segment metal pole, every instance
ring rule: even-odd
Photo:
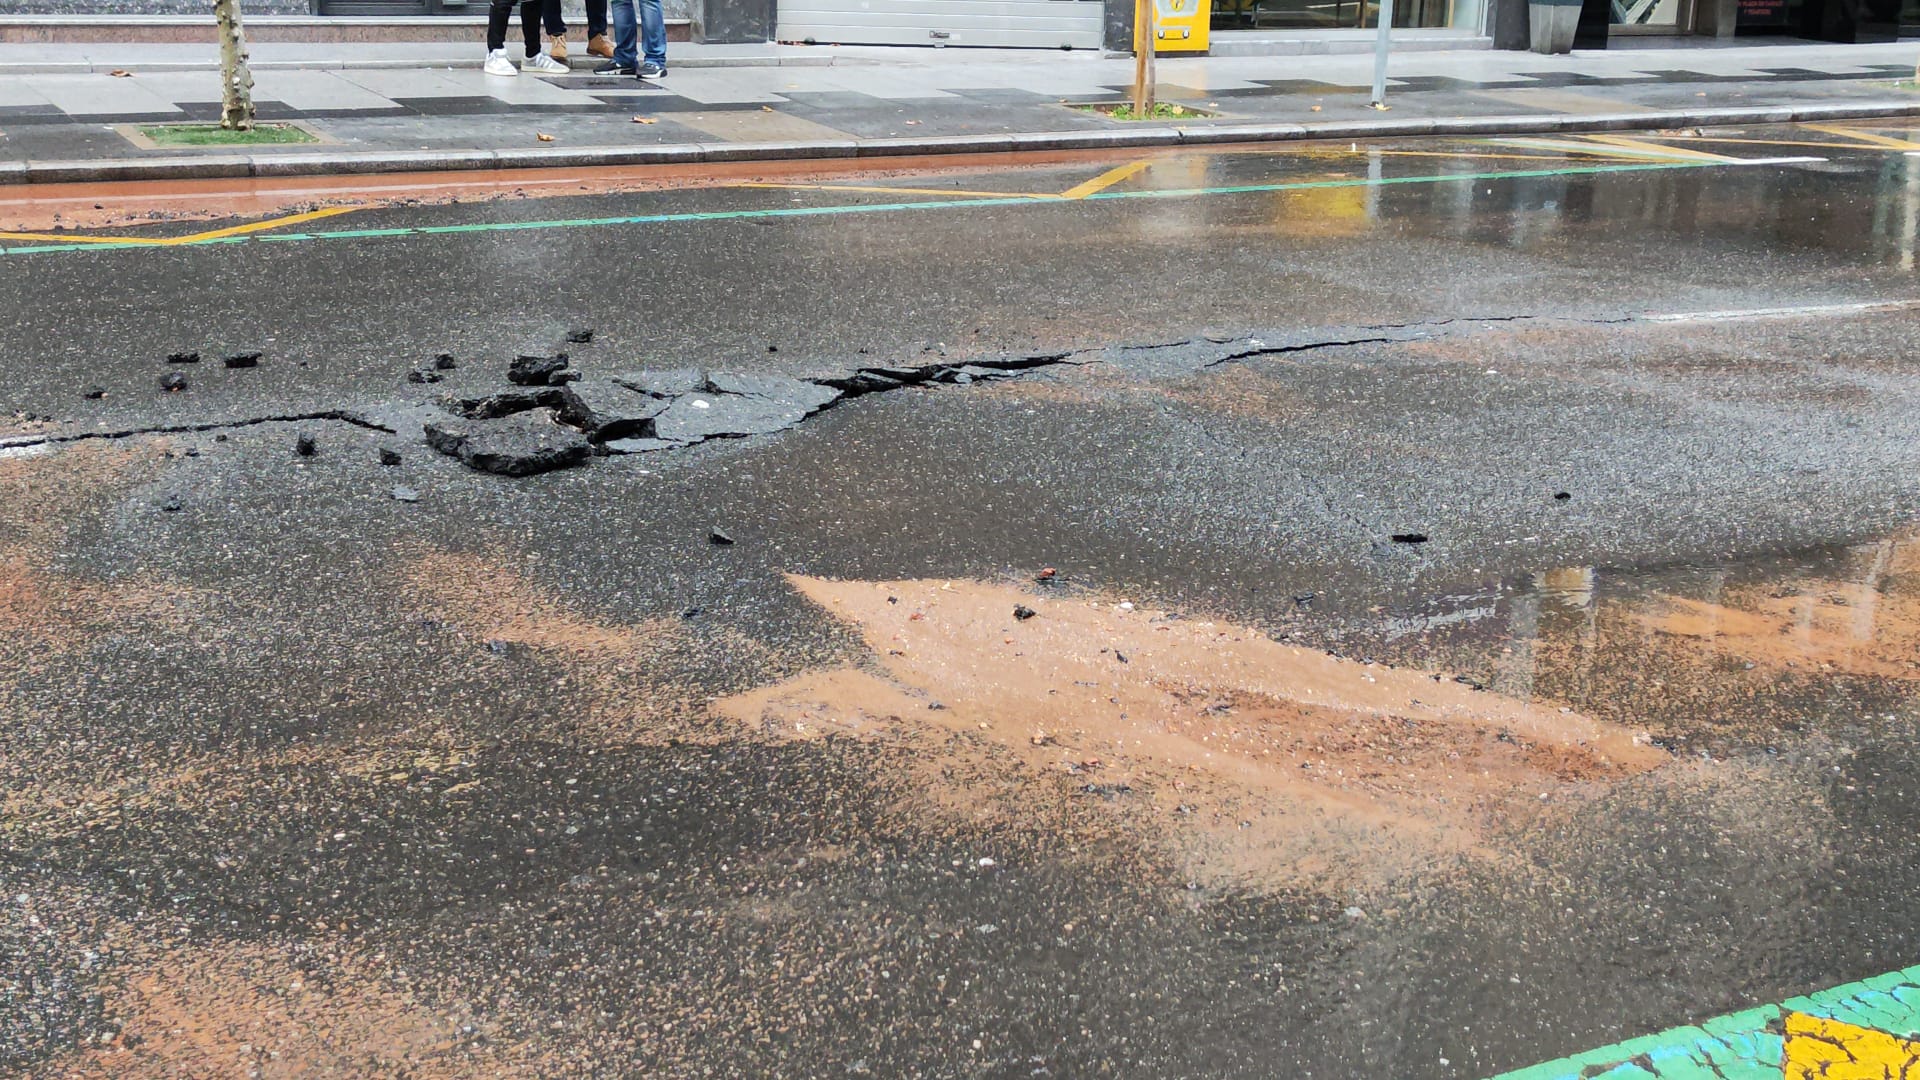
[[[1390,44],[1389,39],[1393,5],[1393,0],[1379,0],[1379,8],[1371,105],[1374,109],[1385,109],[1385,93],[1386,73]]]

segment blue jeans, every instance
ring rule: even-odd
[[[638,66],[637,44],[643,47],[645,61],[666,67],[666,32],[661,0],[611,0],[610,11],[615,40],[614,62],[623,66]],[[639,9],[637,26],[635,9],[636,1]],[[636,43],[636,35],[643,40]]]

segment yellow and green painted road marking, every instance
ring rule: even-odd
[[[1771,1005],[1761,1006],[1507,1073],[1492,1080],[1920,1080],[1920,965]]]
[[[973,193],[957,198],[647,214],[589,218],[488,222],[448,225],[285,232],[234,229],[174,238],[86,237],[39,233],[19,246],[0,246],[0,256],[204,246],[220,244],[412,237],[699,222],[758,220],[899,213],[1122,200],[1176,200],[1219,196],[1345,188],[1448,184],[1722,167],[1757,161],[1673,160],[1499,171],[1347,178],[1206,187],[1119,190],[1095,189],[1090,185],[1124,179],[1115,169],[1080,187],[1055,195]],[[23,239],[23,234],[0,234],[0,242]],[[274,227],[290,223],[281,219],[261,226]]]

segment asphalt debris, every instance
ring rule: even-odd
[[[317,452],[317,443],[315,437],[309,433],[300,433],[297,437],[295,443],[295,451],[298,456],[305,457],[313,457]]]
[[[434,359],[433,365],[436,370],[447,371],[456,369],[458,365],[456,358],[450,353],[439,353]]]
[[[402,465],[403,457],[399,452],[390,448],[384,448],[380,451],[379,460],[381,465],[390,467]]]
[[[1025,605],[1016,605],[1013,610],[1014,618],[1019,621],[1025,621],[1034,618],[1037,613],[1035,610]]]
[[[250,369],[258,367],[263,356],[262,352],[255,351],[232,354],[222,359],[226,369]]]
[[[1393,533],[1389,538],[1394,544],[1415,545],[1427,543],[1429,539],[1427,534],[1415,532]]]
[[[165,361],[170,364],[198,364],[201,359],[201,354],[196,351],[184,351],[169,354]]]
[[[584,435],[557,422],[556,414],[550,409],[535,409],[487,419],[466,420],[455,417],[427,422],[424,428],[427,445],[479,471],[514,477],[528,476],[579,465],[591,458],[592,446]]]
[[[395,485],[391,490],[391,495],[394,500],[406,503],[417,503],[420,498],[419,492],[411,487],[403,485]]]
[[[507,377],[512,384],[523,386],[552,386],[552,378],[569,367],[569,358],[563,353],[550,356],[520,355],[510,363]]]
[[[82,396],[88,400],[99,400],[104,398],[107,392],[104,387],[96,386],[92,386],[83,391]]]
[[[187,378],[182,374],[175,372],[163,376],[159,381],[159,385],[162,390],[171,393],[184,392],[189,386]]]
[[[732,546],[735,542],[734,538],[718,526],[710,528],[709,537],[710,543],[717,546]]]
[[[595,331],[591,328],[576,328],[569,331],[566,335],[566,341],[571,344],[587,344],[592,342]]]

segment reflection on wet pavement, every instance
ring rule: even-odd
[[[1856,545],[1716,566],[1686,566],[1640,571],[1571,567],[1544,571],[1485,593],[1446,598],[1417,613],[1386,619],[1345,636],[1344,649],[1361,640],[1375,656],[1466,671],[1493,690],[1524,700],[1562,702],[1596,717],[1648,727],[1664,745],[1713,753],[1778,744],[1793,735],[1836,734],[1821,719],[1907,709],[1920,664],[1920,539],[1904,533]]]

